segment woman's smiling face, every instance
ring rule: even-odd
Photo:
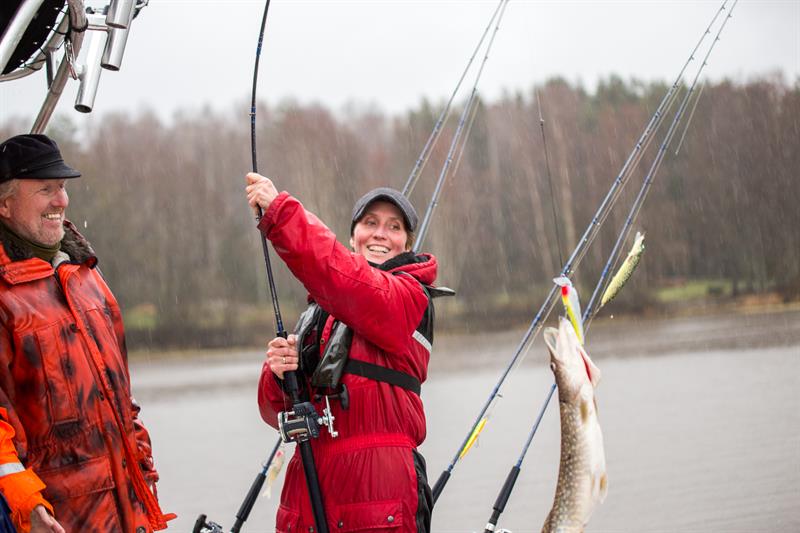
[[[354,228],[350,244],[355,253],[362,255],[369,261],[376,264],[382,264],[407,250],[408,235],[400,209],[390,202],[378,200],[373,202],[367,207],[363,216],[359,219]]]

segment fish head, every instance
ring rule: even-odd
[[[559,390],[559,395],[565,397],[576,397],[585,386],[590,384],[592,389],[598,385],[601,376],[599,370],[593,363],[578,339],[577,335],[573,326],[565,317],[559,317],[559,328],[547,328],[544,333],[544,339],[550,355],[550,367],[554,374]]]

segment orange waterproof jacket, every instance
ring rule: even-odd
[[[137,417],[139,409],[131,397],[122,319],[117,302],[95,266],[97,260],[87,241],[68,223],[61,249],[71,258],[54,269],[50,263],[31,256],[30,252],[17,246],[0,230],[0,423],[0,490],[8,501],[16,527],[27,532],[31,510],[40,503],[48,507],[67,532],[146,532],[166,528],[166,521],[175,516],[162,514],[153,491],[158,475],[154,469],[148,433]]]

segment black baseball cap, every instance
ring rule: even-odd
[[[67,165],[62,157],[56,142],[45,135],[39,134],[25,134],[15,136],[0,144],[0,183],[16,179],[63,179],[80,177],[81,173]]]
[[[402,213],[407,231],[412,232],[416,229],[418,218],[417,214],[413,206],[407,198],[400,192],[394,189],[387,187],[382,187],[371,190],[360,198],[355,204],[352,215],[351,232],[351,236],[357,222],[362,218],[367,208],[372,202],[380,200],[386,201],[395,205]]]

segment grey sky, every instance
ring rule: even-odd
[[[418,104],[423,96],[439,101],[449,96],[497,1],[372,0],[348,1],[272,0],[260,69],[259,98],[274,103],[290,97],[302,103],[319,102],[337,110],[348,102],[374,106],[386,112],[399,112]],[[479,88],[484,97],[495,98],[504,90],[526,90],[534,84],[557,74],[592,89],[598,78],[612,73],[647,80],[672,80],[721,3],[715,1],[511,1]],[[226,111],[239,102],[246,114],[251,86],[252,67],[263,1],[153,0],[134,22],[121,72],[103,72],[94,112],[89,118],[71,111],[78,83],[69,83],[57,112],[68,112],[79,125],[106,111],[150,108],[166,119],[177,109],[195,109],[207,103]],[[727,77],[742,81],[780,70],[789,82],[800,76],[800,0],[741,0],[705,70],[711,80]],[[32,115],[44,94],[44,78],[41,72],[26,79],[0,84],[0,123],[10,116]]]

